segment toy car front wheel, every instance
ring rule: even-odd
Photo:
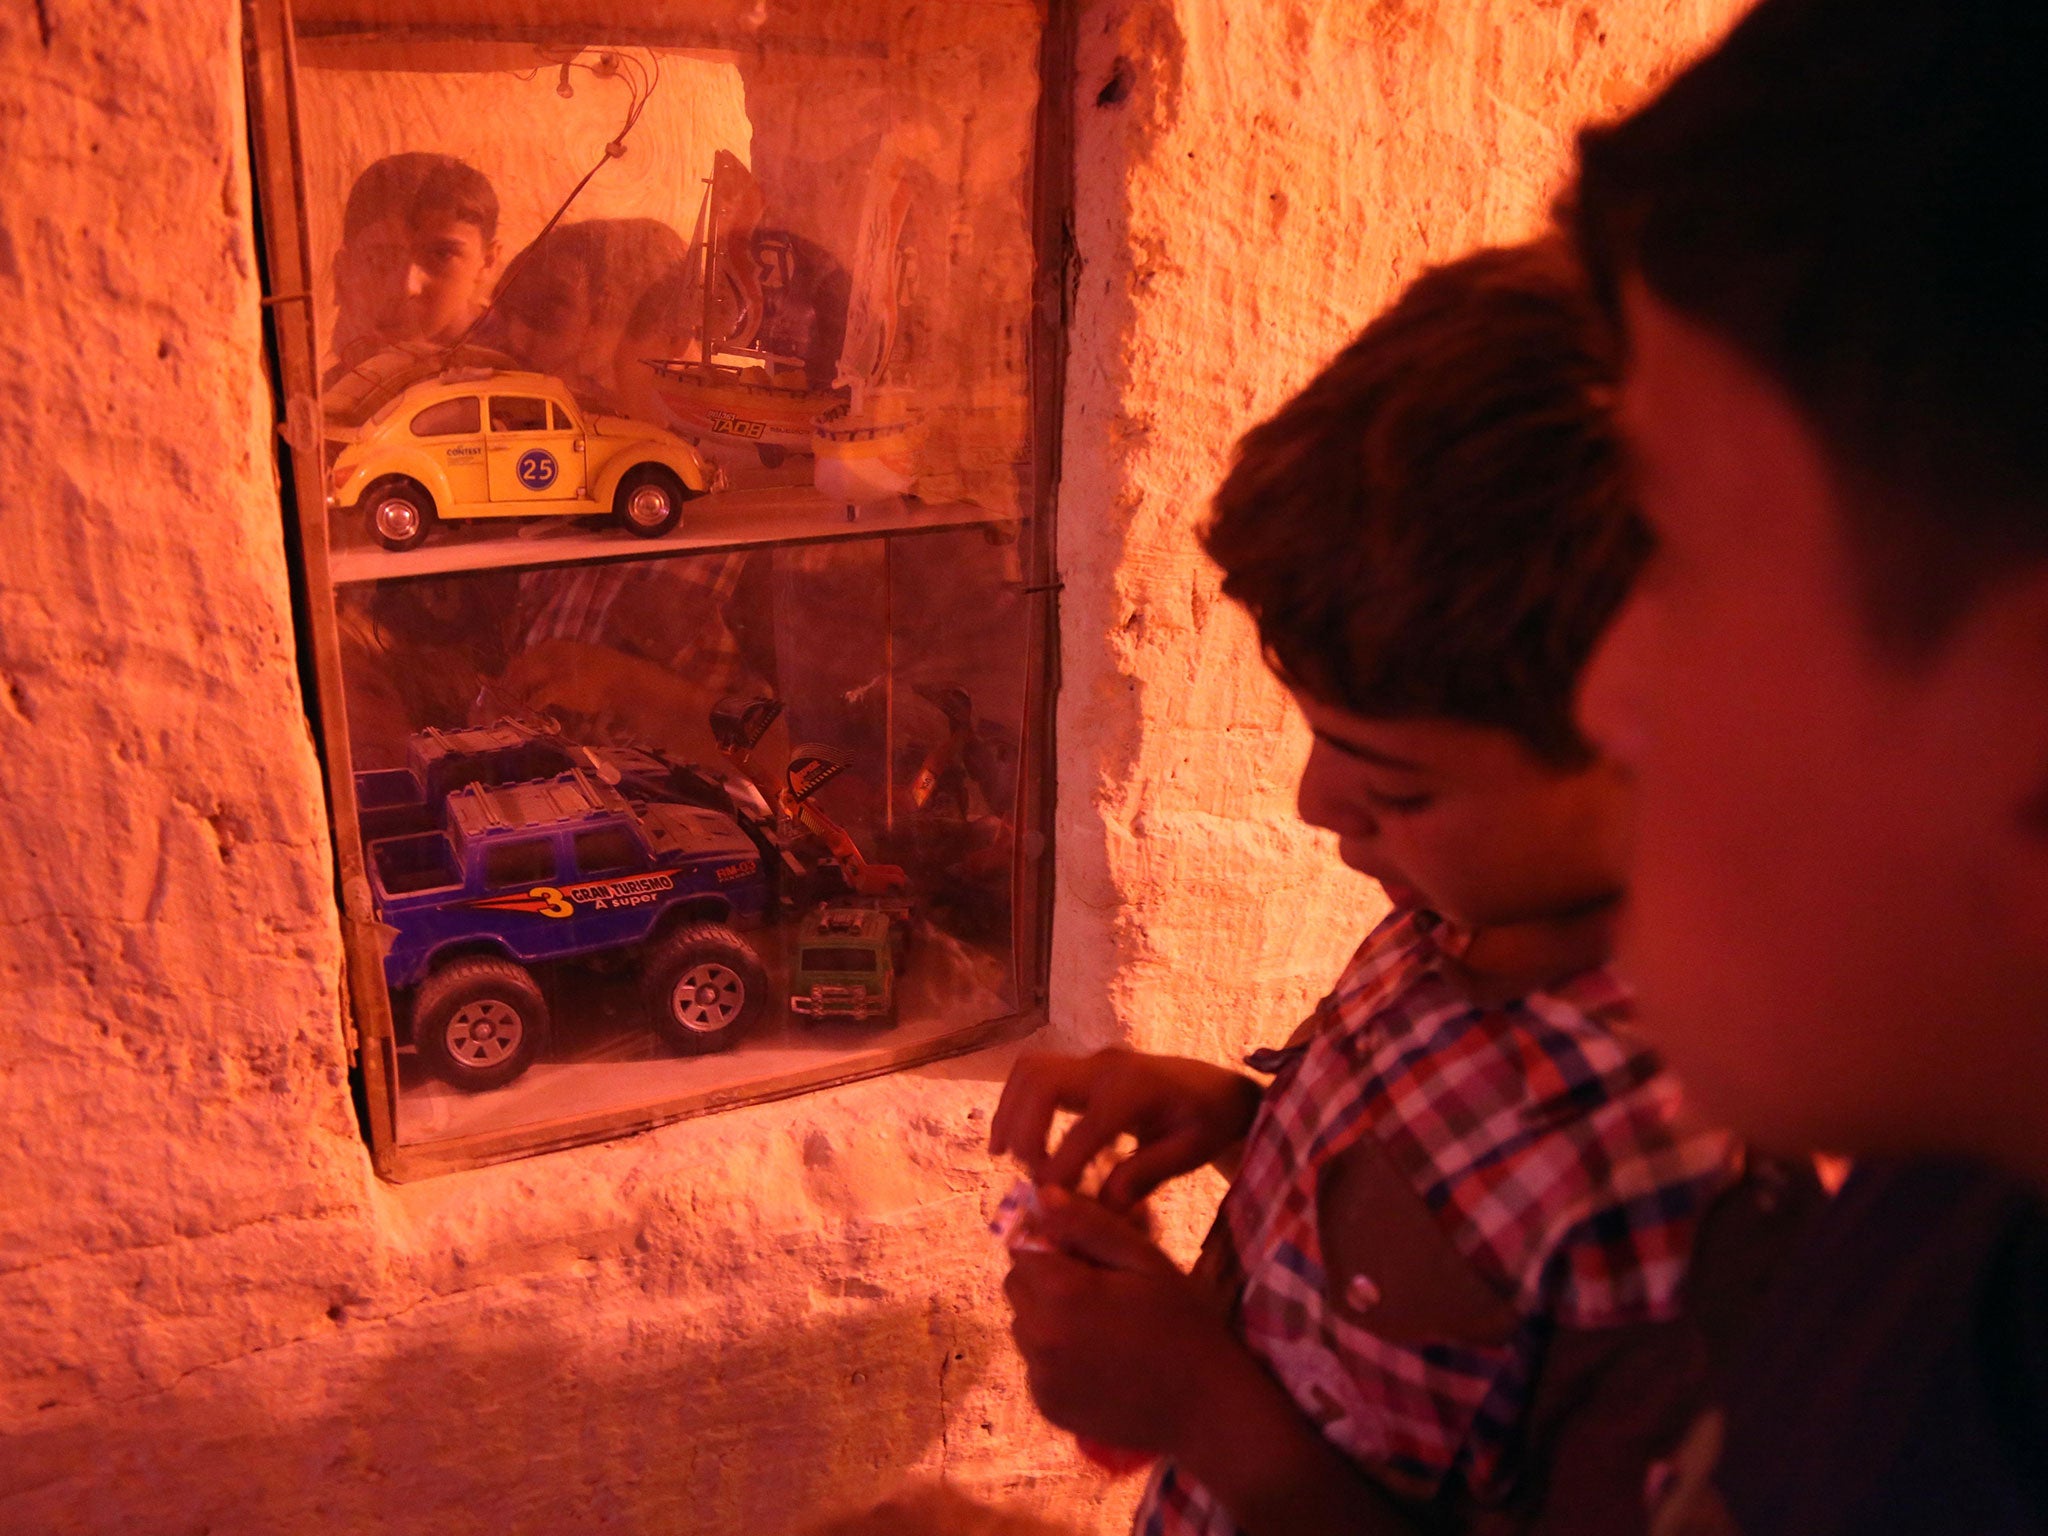
[[[440,1079],[463,1091],[483,1091],[505,1086],[524,1073],[543,1050],[549,1023],[545,999],[528,971],[513,962],[492,957],[474,957],[453,962],[421,983],[413,1003],[413,1040],[424,1063]]]
[[[751,947],[732,929],[719,923],[697,923],[682,927],[659,942],[648,958],[643,973],[644,999],[656,1029],[673,1045],[687,1054],[703,1054],[727,1048],[764,1011],[769,991],[765,970]]]
[[[404,551],[418,547],[428,536],[436,520],[432,498],[419,486],[409,481],[395,478],[374,483],[362,497],[371,536],[389,550]]]
[[[683,503],[689,494],[675,473],[656,465],[641,465],[622,476],[614,498],[614,513],[618,522],[637,537],[652,538],[662,536],[675,528],[681,519]]]

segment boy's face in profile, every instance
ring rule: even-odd
[[[1623,410],[1658,551],[1594,660],[1584,699],[1588,730],[1637,771],[1639,822],[1620,962],[1642,991],[1645,1023],[1704,1107],[1770,1144],[1866,1151],[1908,1146],[2007,1154],[2034,1132],[2048,1046],[2048,618],[2040,580],[1995,586],[1928,658],[1908,662],[1882,654],[1872,636],[1835,486],[1803,418],[1761,371],[1636,287],[1626,298],[1631,357]]]
[[[1302,819],[1338,834],[1343,862],[1378,881],[1397,905],[1421,905],[1471,929],[1581,916],[1615,900],[1625,862],[1626,788],[1620,775],[1607,763],[1565,769],[1543,762],[1518,737],[1503,729],[1435,718],[1401,719],[1362,716],[1297,692],[1295,698],[1315,738],[1297,793]]]
[[[390,343],[418,340],[445,343],[456,341],[479,313],[495,270],[498,252],[497,242],[487,242],[478,224],[446,214],[428,214],[413,222],[395,213],[362,228],[339,252],[337,268],[342,309],[360,317],[365,330]]]

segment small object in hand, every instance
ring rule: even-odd
[[[1019,1179],[1003,1197],[988,1228],[1011,1252],[1053,1253],[1058,1251],[1053,1244],[1036,1234],[1034,1227],[1040,1212],[1040,1203],[1035,1185],[1027,1179]]]
[[[1001,1200],[988,1228],[1012,1253],[1025,1252],[1052,1253],[1060,1250],[1033,1229],[1041,1208],[1036,1187],[1030,1180],[1019,1179]],[[1154,1454],[1113,1445],[1076,1435],[1076,1447],[1085,1458],[1114,1476],[1121,1476],[1143,1469],[1155,1459]]]

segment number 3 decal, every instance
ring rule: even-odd
[[[539,909],[538,915],[550,918],[563,919],[573,916],[574,906],[557,887],[535,887],[530,893],[533,898],[543,900],[546,904]]]

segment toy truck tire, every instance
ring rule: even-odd
[[[437,520],[433,499],[427,491],[415,482],[400,476],[390,476],[375,482],[366,489],[359,503],[364,510],[370,535],[388,550],[405,551],[418,547],[428,536]]]
[[[628,532],[643,538],[661,537],[674,529],[681,520],[683,503],[688,495],[680,480],[673,472],[659,465],[643,464],[628,471],[622,476],[614,496],[614,516]]]
[[[542,1051],[550,1025],[545,999],[531,975],[516,963],[495,957],[477,956],[454,961],[421,982],[413,1002],[413,1038],[422,1061],[436,1077],[463,1091],[480,1092],[505,1086],[524,1073]]]
[[[656,1029],[676,1048],[687,1054],[705,1054],[728,1048],[763,1011],[769,994],[765,970],[755,952],[737,932],[723,924],[704,922],[681,926],[656,943],[643,969],[643,998]]]

